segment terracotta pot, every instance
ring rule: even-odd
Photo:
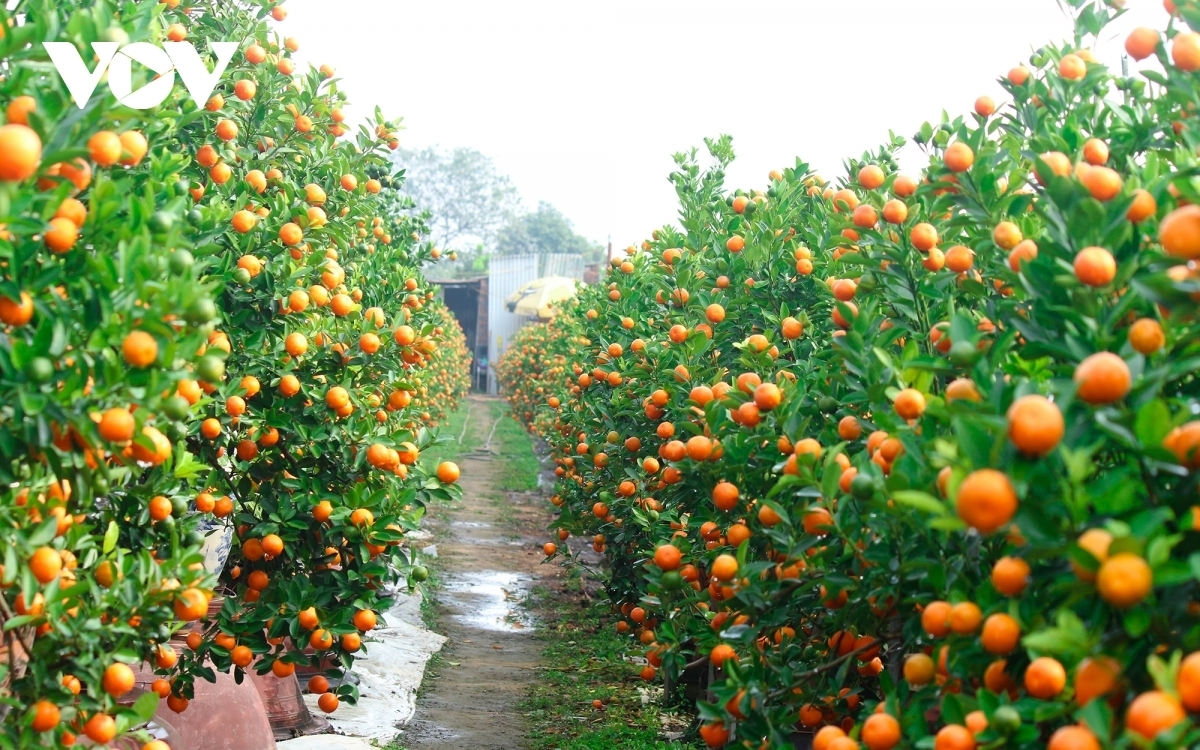
[[[168,708],[165,701],[161,702],[152,721],[170,732],[172,738],[167,740],[172,750],[275,750],[275,741],[264,704],[251,680],[244,679],[239,686],[232,674],[216,672],[216,683],[210,683],[199,677],[194,681],[194,696],[183,713],[177,714]],[[147,664],[135,672],[135,690],[127,696],[130,702],[151,689],[151,685],[157,677]],[[208,621],[217,618],[223,604],[223,597],[215,595],[209,603]],[[188,630],[181,630],[170,641],[177,651],[185,649]],[[202,627],[198,622],[193,628]]]
[[[153,719],[154,723],[171,730],[174,738],[166,740],[173,750],[275,750],[275,740],[263,702],[251,681],[246,679],[239,685],[231,674],[216,672],[216,683],[210,683],[203,679],[196,679],[194,686],[195,694],[184,713],[176,714],[162,701]],[[149,689],[156,677],[151,670],[143,669],[136,673],[134,692],[128,696],[134,700]]]
[[[306,735],[322,733],[332,731],[329,722],[322,716],[314,716],[304,702],[300,684],[295,674],[285,678],[278,678],[271,672],[261,675],[251,672],[249,681],[253,683],[264,707],[266,715],[276,740],[284,740]]]

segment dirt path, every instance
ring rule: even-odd
[[[461,457],[463,500],[450,507],[431,508],[428,528],[433,531],[438,551],[442,589],[435,594],[438,602],[438,631],[449,638],[432,681],[418,701],[415,718],[397,739],[406,750],[439,750],[469,748],[476,750],[524,748],[525,729],[519,706],[538,666],[543,646],[532,637],[535,624],[522,604],[538,577],[555,575],[556,568],[541,565],[546,518],[545,501],[538,492],[505,492],[500,486],[496,445],[487,445],[496,421],[493,399],[471,395],[463,444],[480,447]]]

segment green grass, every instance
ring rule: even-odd
[[[464,424],[470,411],[470,402],[464,400],[456,411],[450,415],[449,419],[439,427],[437,433],[439,437],[449,437],[452,441],[428,448],[421,453],[422,463],[435,467],[442,461],[456,461],[462,455],[477,447],[473,442],[469,427],[461,445],[458,440],[463,433]]]
[[[545,626],[538,636],[545,644],[544,663],[521,708],[527,717],[530,750],[668,750],[700,746],[660,739],[663,709],[654,702],[643,705],[637,687],[647,685],[638,677],[636,668],[620,659],[628,647],[628,641],[617,636],[608,617],[596,606],[581,606],[578,579],[567,581],[567,592],[555,592],[541,586],[533,591],[532,604]],[[602,710],[592,706],[596,698],[607,702]],[[687,724],[689,717],[684,716],[679,723]]]
[[[512,491],[526,491],[536,489],[540,464],[533,450],[532,438],[517,421],[511,417],[508,403],[496,401],[490,404],[491,422],[499,420],[491,437],[490,448],[498,454],[497,462],[498,484],[500,489]]]

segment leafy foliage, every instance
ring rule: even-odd
[[[1140,28],[1128,44],[1132,56],[1156,56],[1165,71],[1120,78],[1092,59],[1084,44],[1120,12],[1109,4],[1072,0],[1078,35],[1072,48],[1045,46],[1002,81],[1013,102],[999,111],[984,97],[973,115],[926,124],[914,138],[931,159],[917,179],[897,173],[893,154],[902,138],[847,162],[848,176],[828,187],[803,161],[772,174],[766,191],[727,191],[722,181],[734,153],[728,137],[707,141],[707,167],[697,151],[676,155],[680,221],[615,261],[606,278],[549,326],[525,328],[498,367],[517,416],[552,442],[557,476],[558,538],[586,534],[610,564],[609,596],[622,617],[615,625],[670,682],[702,664],[717,667],[709,701],[698,702],[710,746],[790,747],[792,731],[827,726],[870,748],[1177,748],[1200,741],[1190,710],[1200,709],[1195,447],[1197,325],[1193,260],[1200,255],[1195,206],[1197,36],[1174,20],[1166,33]],[[1200,22],[1194,3],[1178,3],[1187,23]]]

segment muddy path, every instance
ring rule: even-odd
[[[539,666],[543,647],[532,635],[537,625],[523,602],[540,579],[558,577],[558,566],[542,565],[548,504],[540,491],[512,492],[502,489],[503,459],[495,442],[495,423],[501,412],[495,399],[471,395],[462,444],[476,448],[460,457],[462,502],[430,509],[426,527],[434,533],[441,586],[436,592],[438,632],[448,637],[433,675],[427,675],[413,720],[397,738],[397,744],[407,750],[524,748],[525,727],[519,706]]]

